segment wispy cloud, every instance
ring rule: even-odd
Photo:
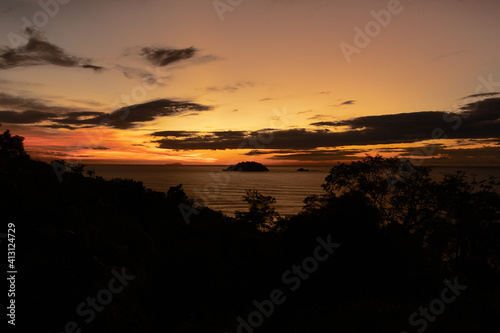
[[[141,49],[140,55],[146,58],[153,65],[162,67],[180,61],[192,58],[197,54],[198,50],[193,47],[186,48],[182,49],[166,48],[156,47],[145,47]]]
[[[357,102],[354,100],[350,100],[340,103],[340,106],[353,105]]]
[[[470,95],[462,98],[462,100],[468,99],[471,98],[480,98],[489,97],[493,96],[500,95],[500,92],[491,92],[487,93],[479,93]]]
[[[42,127],[53,128],[75,129],[79,127],[100,126],[109,126],[118,129],[127,129],[135,127],[142,123],[154,120],[158,118],[173,116],[179,116],[187,114],[192,115],[196,112],[208,111],[212,109],[211,107],[195,103],[180,101],[175,101],[168,99],[160,99],[121,108],[108,113],[97,111],[87,111],[77,108],[71,108],[55,106],[49,106],[35,99],[27,99],[16,96],[12,96],[4,93],[0,93],[0,106],[8,109],[4,111],[0,111],[0,122],[14,124],[38,124],[44,122],[50,122],[49,124],[45,123],[39,125]]]
[[[77,109],[68,108],[57,106],[52,106],[48,105],[42,100],[34,98],[28,98],[17,96],[12,95],[5,93],[0,93],[0,108],[5,108],[11,110],[25,111],[26,110],[48,111],[53,112],[61,112],[71,110],[75,110]]]
[[[206,88],[206,91],[211,92],[224,92],[233,93],[243,89],[255,87],[255,83],[254,83],[250,81],[242,81],[231,85],[220,86],[222,87],[213,86]]]
[[[91,59],[70,55],[66,53],[63,49],[47,41],[40,32],[27,28],[26,32],[30,35],[27,44],[16,48],[12,48],[5,46],[0,47],[0,69],[10,69],[18,67],[27,67],[41,65],[53,65],[63,67],[76,67],[100,71],[104,67],[93,65]]]
[[[127,78],[132,79],[136,78],[146,82],[148,84],[154,84],[163,85],[163,81],[169,78],[169,74],[165,72],[158,71],[154,71],[151,69],[141,69],[133,67],[120,65],[115,65],[115,69],[119,71]]]

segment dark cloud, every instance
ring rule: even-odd
[[[120,108],[109,113],[94,111],[84,111],[74,108],[69,108],[48,106],[39,100],[23,98],[2,93],[0,93],[0,106],[6,107],[10,110],[4,111],[0,111],[0,122],[15,124],[36,124],[44,122],[51,122],[48,124],[39,125],[43,127],[56,129],[59,128],[71,129],[80,128],[86,128],[100,125],[113,127],[119,129],[127,129],[135,127],[141,123],[151,121],[162,117],[175,116],[187,114],[194,115],[193,111],[199,112],[211,110],[211,107],[194,103],[165,99],[161,99]]]
[[[82,68],[93,69],[95,71],[99,71],[103,69],[103,67],[89,64],[86,64],[81,66]]]
[[[318,122],[312,123],[309,125],[316,126],[329,126],[333,127],[336,126],[340,126],[339,123],[340,122],[325,121],[323,122]],[[309,119],[315,119],[316,117],[317,116],[308,118]]]
[[[500,99],[494,98],[468,104],[462,108],[463,112],[448,113],[437,111],[416,112],[390,115],[360,117],[344,121],[312,123],[311,126],[347,126],[352,130],[333,134],[346,144],[356,144],[363,141],[367,144],[384,143],[392,143],[418,141],[431,139],[432,134],[435,129],[442,129],[445,136],[451,139],[470,138],[498,138],[500,131]]]
[[[150,135],[154,136],[171,137],[187,137],[192,136],[196,134],[196,132],[188,131],[162,131],[160,132],[155,132]]]
[[[261,155],[267,155],[272,153],[267,151],[252,150],[243,154],[244,155],[248,156]]]
[[[121,108],[110,113],[96,112],[74,112],[66,114],[64,118],[52,120],[60,124],[75,125],[101,125],[110,126],[119,129],[129,129],[135,127],[141,123],[151,121],[163,117],[181,115],[186,112],[197,111],[206,111],[211,110],[211,107],[193,103],[178,101],[174,101],[167,99],[160,99],[153,101],[129,106]]]
[[[0,93],[0,106],[8,109],[21,111],[26,110],[48,111],[55,112],[61,112],[69,109],[65,108],[56,106],[49,106],[43,101],[39,99],[16,96],[4,93]]]
[[[57,117],[57,115],[52,113],[39,111],[28,110],[20,112],[12,111],[0,111],[0,123],[21,124],[31,124],[40,122],[51,119]]]
[[[312,120],[326,118],[330,118],[331,116],[332,115],[318,114],[307,118],[308,120]]]
[[[186,48],[182,49],[164,48],[156,47],[144,47],[141,51],[140,55],[144,56],[151,64],[162,67],[183,60],[189,59],[195,56],[195,54],[199,51],[193,47]]]
[[[150,134],[156,137],[162,137],[164,138],[153,142],[159,143],[160,148],[180,150],[201,149],[221,150],[228,149],[237,149],[247,136],[248,132],[244,131],[227,131],[205,132],[165,131],[167,132],[158,132]],[[176,136],[176,132],[180,134]],[[165,133],[169,135],[161,135]]]
[[[488,93],[479,93],[470,95],[463,98],[462,99],[462,100],[470,98],[480,98],[489,97],[493,96],[500,95],[500,92],[492,92]]]
[[[45,128],[58,129],[62,129],[75,130],[79,128],[67,125],[62,125],[53,124],[49,125],[41,125],[39,126]]]
[[[0,69],[9,69],[19,67],[26,67],[40,65],[52,65],[64,67],[77,67],[89,69],[96,71],[102,70],[103,67],[92,65],[91,59],[74,56],[68,54],[61,48],[49,42],[37,31],[28,28],[27,31],[29,35],[28,41],[26,45],[15,48],[4,46],[0,47]]]
[[[346,101],[340,104],[340,106],[349,105],[353,105],[357,102],[354,100],[350,100]]]
[[[444,145],[438,144],[434,144],[426,147],[405,148],[398,152],[401,157],[421,159],[426,165],[440,164],[445,163],[449,165],[500,165],[500,147],[494,146],[483,146],[479,148],[473,148],[447,147]]]
[[[293,153],[297,153],[297,151],[295,150],[287,149],[289,150],[284,149],[280,150],[252,150],[241,155],[249,156],[260,155],[280,154]]]
[[[251,88],[255,86],[256,85],[252,82],[248,81],[243,81],[232,85],[228,85],[221,87],[212,86],[205,89],[209,92],[224,92],[233,93],[239,90],[246,88]]]
[[[160,148],[181,150],[202,149],[235,149],[239,148],[254,149],[301,149],[305,150],[326,147],[336,147],[354,145],[366,145],[404,143],[410,143],[438,138],[461,139],[484,139],[500,137],[500,99],[488,99],[477,103],[465,105],[463,113],[449,113],[437,111],[431,111],[362,117],[341,121],[312,123],[311,126],[326,127],[348,127],[346,131],[331,131],[327,128],[317,130],[295,129],[227,132],[190,132],[190,135],[165,137],[156,141]]]
[[[189,102],[179,101],[175,101],[167,99],[160,99],[153,101],[134,105],[117,110],[108,115],[96,117],[96,118],[92,120],[100,122],[107,118],[111,120],[110,125],[116,128],[129,128],[133,127],[138,123],[151,121],[157,118],[179,115],[187,112],[196,111],[206,111],[211,110],[211,107]]]
[[[318,162],[336,160],[357,160],[361,158],[357,154],[363,153],[363,150],[314,150],[312,151],[304,151],[289,153],[279,153],[269,158],[275,160],[288,160],[307,161]]]

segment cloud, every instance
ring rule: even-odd
[[[187,137],[195,135],[198,132],[186,131],[162,131],[160,132],[155,132],[150,135],[154,136],[173,137]]]
[[[54,120],[55,122],[64,124],[75,125],[103,125],[113,127],[117,129],[129,129],[135,127],[140,123],[151,121],[163,117],[181,115],[187,112],[196,111],[206,111],[211,110],[211,107],[189,102],[177,101],[166,99],[160,99],[140,104],[137,104],[121,108],[110,113],[96,112],[71,113],[67,114],[65,118]]]
[[[79,128],[67,125],[62,125],[52,124],[50,125],[39,125],[39,127],[55,129],[62,129],[75,130]]]
[[[347,127],[345,131],[331,131],[327,128],[317,130],[299,129],[248,131],[206,132],[190,132],[189,135],[164,137],[156,141],[159,148],[182,150],[209,149],[235,149],[239,148],[254,149],[300,149],[304,150],[326,147],[404,143],[411,143],[433,139],[433,133],[441,133],[441,138],[458,139],[487,139],[500,137],[500,99],[488,99],[477,103],[465,105],[463,113],[449,113],[438,111],[428,111],[387,115],[361,117],[342,121],[322,122],[310,124],[317,127]],[[258,142],[269,142],[264,145]],[[267,140],[258,140],[263,137]]]
[[[23,111],[28,110],[45,111],[52,112],[59,112],[79,110],[80,109],[57,106],[53,106],[47,105],[45,100],[34,98],[16,96],[5,93],[0,93],[0,107],[5,108],[11,110]]]
[[[480,98],[489,97],[493,96],[500,95],[500,92],[492,92],[488,93],[482,93],[474,94],[467,96],[461,99],[463,100],[471,98]]]
[[[340,104],[340,106],[349,105],[353,105],[357,102],[354,100],[350,100],[346,101]]]
[[[332,115],[318,114],[307,118],[308,120],[312,120],[326,118],[330,118],[331,116]]]
[[[325,121],[323,122],[318,122],[312,123],[309,125],[314,126],[332,126],[330,127],[340,126],[339,123],[340,122]],[[317,116],[316,116],[308,118],[309,119],[313,119],[318,118],[318,116],[324,117],[323,115],[319,115]]]
[[[141,49],[140,55],[146,58],[153,65],[162,67],[180,61],[192,58],[197,54],[198,50],[193,47],[186,48],[182,49],[164,48],[158,47],[145,47]]]
[[[281,150],[252,150],[248,152],[241,154],[244,155],[248,156],[263,155],[278,154],[293,153],[297,153],[297,151],[295,150],[288,149],[283,149]]]
[[[68,54],[61,48],[47,41],[40,32],[27,28],[26,31],[29,35],[27,44],[16,48],[12,48],[5,46],[0,47],[0,69],[9,69],[19,67],[27,67],[41,65],[52,65],[64,67],[77,67],[89,69],[96,71],[101,71],[103,67],[91,64],[91,59],[74,56]]]
[[[194,115],[193,111],[199,112],[212,110],[212,107],[184,101],[175,101],[168,99],[160,99],[151,101],[144,103],[132,105],[120,108],[109,113],[97,111],[86,111],[81,109],[55,106],[49,106],[39,100],[8,95],[4,93],[0,93],[0,106],[9,108],[5,111],[0,111],[0,122],[15,124],[37,124],[45,122],[51,122],[48,124],[40,124],[40,127],[52,128],[54,129],[63,128],[67,129],[86,128],[96,126],[109,126],[118,129],[129,129],[137,126],[138,124],[150,121],[163,117],[185,115],[185,114]]]
[[[243,81],[232,85],[228,85],[221,87],[212,86],[205,89],[209,92],[224,92],[233,93],[239,90],[246,88],[252,88],[256,85],[253,82],[249,81]]]
[[[314,150],[310,151],[304,151],[289,153],[279,153],[269,158],[275,160],[288,160],[309,161],[318,162],[336,160],[357,160],[361,158],[356,154],[360,154],[364,152],[363,150]]]
[[[21,124],[31,124],[40,122],[54,118],[58,116],[52,113],[39,111],[28,110],[20,112],[12,111],[0,111],[0,123]]]
[[[242,155],[244,155],[248,156],[261,155],[267,155],[272,153],[267,151],[252,150],[249,152],[247,152]]]
[[[163,80],[169,78],[168,72],[164,72],[160,70],[154,70],[150,68],[145,69],[140,69],[128,66],[116,65],[115,69],[119,71],[127,78],[131,79],[138,78],[150,85],[157,84],[162,85]]]

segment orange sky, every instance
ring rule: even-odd
[[[425,158],[436,164],[500,165],[499,137],[495,135],[500,105],[493,94],[500,90],[500,45],[498,41],[500,2],[493,0],[467,1],[420,1],[254,0],[231,6],[227,0],[213,1],[176,0],[72,1],[64,5],[53,0],[44,8],[36,1],[3,0],[0,7],[0,113],[2,128],[25,137],[26,148],[32,156],[47,160],[62,158],[81,163],[142,163],[229,164],[244,160],[256,160],[268,164],[315,164],[351,160],[368,153],[380,153],[387,156],[414,156],[415,149],[427,147]],[[486,99],[490,99],[459,125],[423,111],[455,112],[465,105]],[[432,130],[441,127],[448,139],[432,138]],[[34,30],[23,31],[28,20]],[[108,124],[102,122],[108,113],[112,122]],[[132,106],[119,115],[113,111]],[[362,118],[399,114],[407,116]]]

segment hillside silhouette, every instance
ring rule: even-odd
[[[461,172],[432,180],[427,169],[398,159],[369,156],[360,161],[333,167],[323,186],[324,194],[305,197],[303,210],[295,216],[283,218],[273,209],[274,199],[249,189],[243,199],[249,204],[249,212],[238,212],[233,219],[209,208],[198,209],[179,185],[164,193],[145,188],[141,182],[128,179],[106,180],[92,172],[84,173],[82,165],[71,165],[61,160],[50,164],[32,159],[25,152],[22,138],[7,131],[0,135],[0,209],[2,221],[16,223],[18,279],[18,325],[34,331],[63,332],[67,322],[74,321],[83,332],[246,332],[238,318],[246,320],[256,309],[254,301],[263,304],[277,288],[285,291],[286,300],[274,309],[253,332],[415,332],[424,324],[410,325],[408,317],[441,296],[445,280],[468,286],[443,312],[426,323],[426,332],[497,332],[500,292],[500,196],[495,190],[497,179],[480,182]],[[136,277],[87,323],[76,311],[78,305],[107,287],[114,272],[123,269]],[[296,290],[290,292],[283,283],[284,273],[314,254],[320,238],[339,245],[312,273],[304,274]],[[194,210],[187,220],[179,206]]]
[[[240,162],[235,165],[228,166],[224,171],[244,171],[250,172],[248,171],[257,172],[262,172],[269,171],[269,169],[260,163],[252,161],[248,162]]]

